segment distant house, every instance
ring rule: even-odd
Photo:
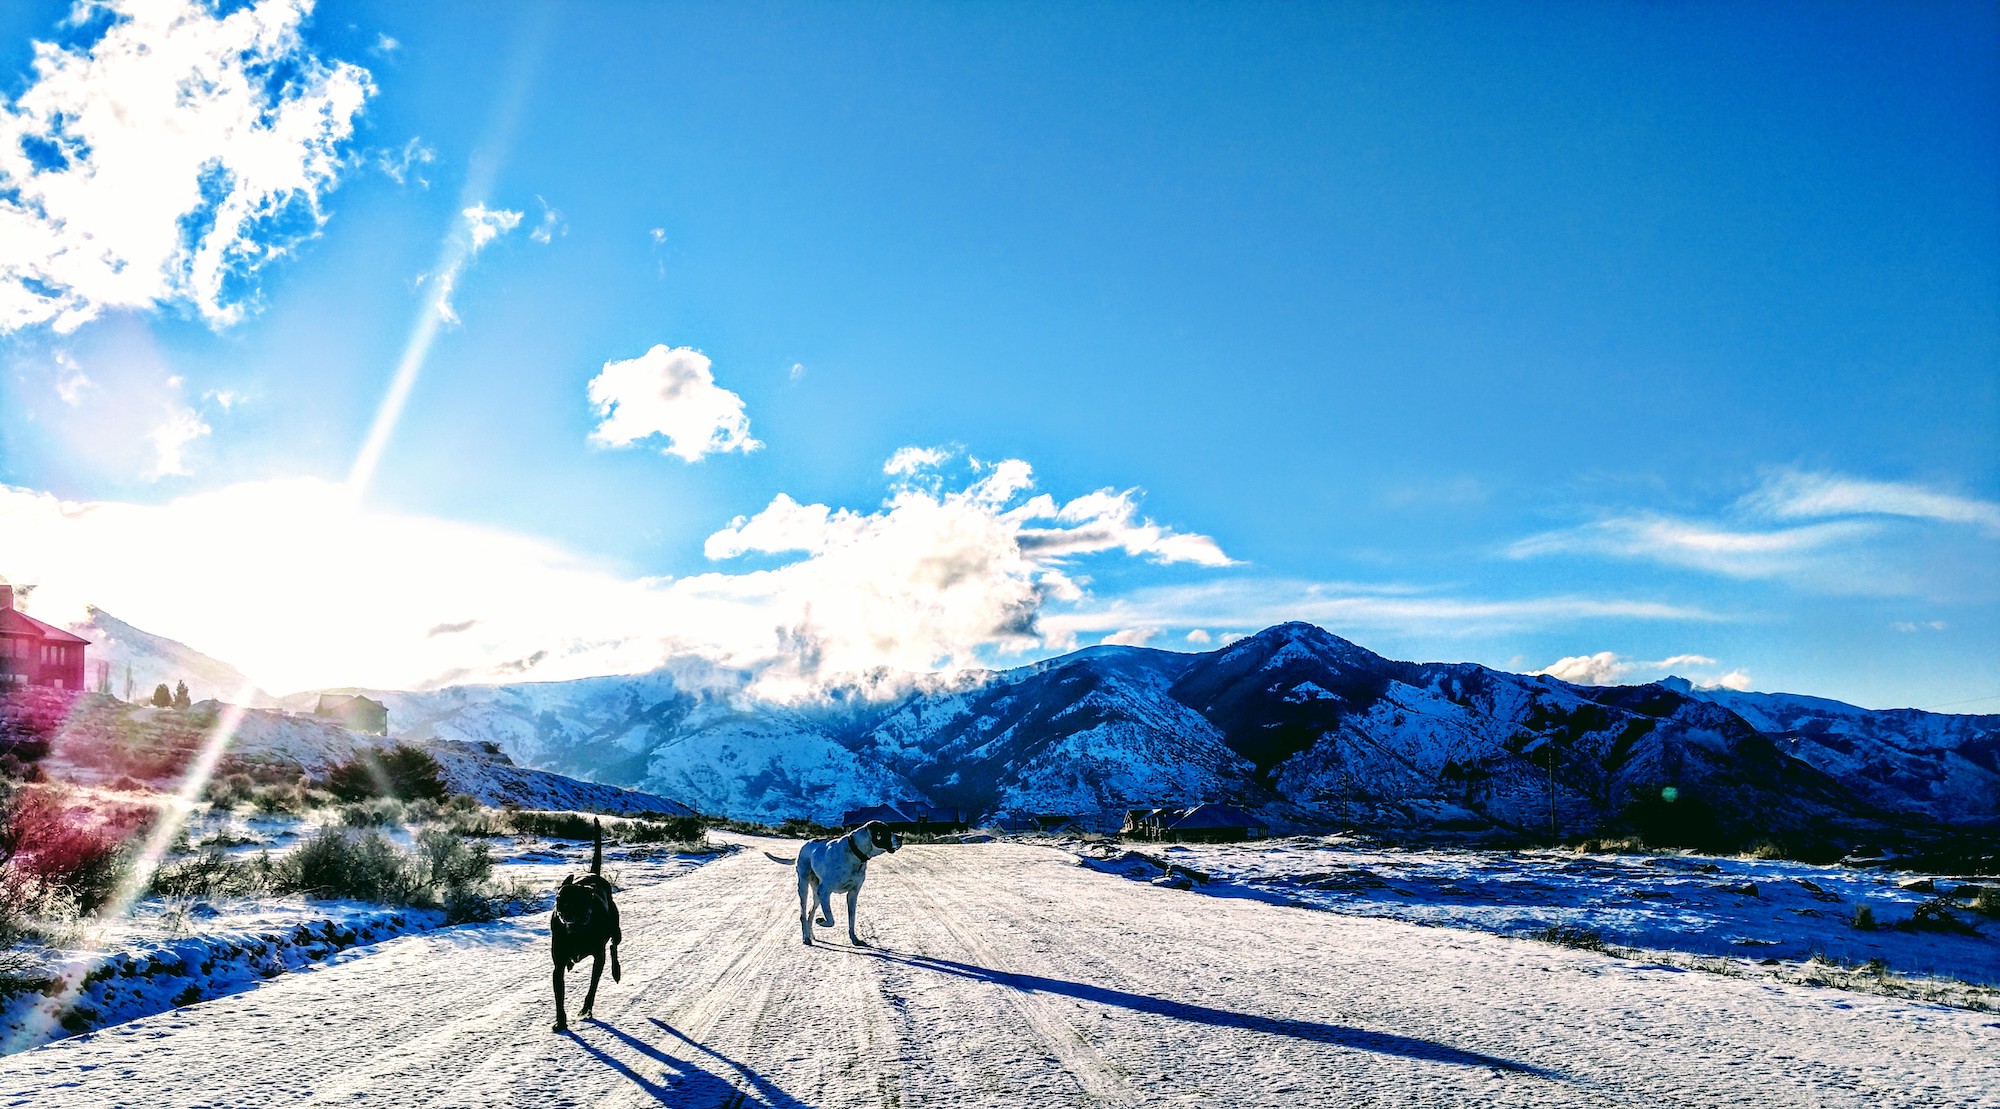
[[[996,813],[987,823],[1003,831],[1066,834],[1080,834],[1088,830],[1076,815],[1065,813],[1016,813]]]
[[[90,641],[27,616],[16,607],[15,591],[12,585],[0,583],[0,689],[23,686],[41,686],[70,690],[85,689],[86,651]]]
[[[894,831],[937,832],[964,831],[968,826],[964,810],[955,807],[934,805],[921,801],[905,801],[892,805],[877,805],[846,811],[841,822],[844,827],[855,827],[873,820],[879,821]]]
[[[879,821],[895,830],[907,825],[913,825],[912,819],[896,807],[888,805],[874,805],[846,811],[842,820],[842,826],[852,828],[873,821]]]
[[[388,711],[384,704],[364,696],[356,695],[321,694],[314,710],[314,716],[333,718],[351,730],[369,734],[386,736],[388,732]]]
[[[1206,803],[1184,808],[1162,807],[1129,810],[1120,834],[1131,837],[1173,841],[1208,842],[1229,842],[1267,837],[1270,833],[1268,825],[1243,809],[1228,804]]]

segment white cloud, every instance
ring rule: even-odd
[[[80,405],[86,393],[95,386],[73,357],[64,352],[58,352],[54,357],[57,367],[55,386],[59,399],[65,404],[75,408]]]
[[[952,449],[943,447],[926,448],[914,446],[905,446],[897,450],[883,466],[883,473],[892,476],[913,474],[921,469],[934,469],[950,459],[955,453]]]
[[[379,171],[399,185],[413,182],[421,188],[429,188],[429,181],[420,174],[420,168],[435,162],[436,151],[422,142],[420,138],[412,136],[399,151],[380,150],[376,153],[375,164]]]
[[[401,44],[397,39],[384,33],[378,33],[375,44],[371,47],[371,51],[381,56],[390,56],[400,50]]]
[[[590,440],[612,447],[623,447],[658,434],[668,441],[662,452],[693,463],[710,454],[756,450],[763,445],[749,435],[749,423],[741,397],[716,385],[710,358],[691,348],[671,348],[660,343],[636,359],[608,362],[587,387],[588,397],[601,419]]]
[[[568,228],[560,211],[548,205],[546,201],[538,195],[535,199],[543,211],[536,225],[530,232],[530,240],[545,245],[551,243],[554,237],[567,234]]]
[[[1748,673],[1739,669],[1716,675],[1712,668],[1718,664],[1714,658],[1696,654],[1682,654],[1655,661],[1635,660],[1607,650],[1588,655],[1566,657],[1531,673],[1548,675],[1576,685],[1595,686],[1638,684],[1674,675],[1686,677],[1695,685],[1706,688],[1748,689],[1750,682]]]
[[[417,278],[420,285],[428,281],[433,284],[433,309],[437,319],[448,325],[455,325],[461,322],[453,303],[457,282],[482,249],[519,226],[524,218],[524,212],[504,209],[489,209],[481,202],[462,210],[465,238],[449,240],[438,272]]]
[[[1990,538],[2000,534],[2000,504],[1904,483],[1871,481],[1830,474],[1777,472],[1713,519],[1690,519],[1642,511],[1614,513],[1588,523],[1529,536],[1506,547],[1504,554],[1514,558],[1580,554],[1643,560],[1746,580],[1777,580],[1823,593],[1884,595],[1924,593],[1936,597],[1979,595],[1991,590]],[[1950,531],[1939,524],[1969,526],[1970,531]]]
[[[759,681],[768,690],[809,682],[817,674],[861,672],[880,667],[916,671],[976,665],[985,650],[1013,651],[1073,645],[1074,635],[1041,623],[1049,608],[1087,602],[1087,595],[1066,564],[1082,554],[1126,549],[1126,543],[1101,541],[1105,518],[1124,521],[1150,540],[1134,547],[1154,560],[1211,564],[1220,551],[1206,536],[1178,535],[1147,521],[1136,523],[1129,493],[1110,506],[1096,493],[1060,506],[1048,495],[1027,496],[1034,486],[1032,468],[1022,460],[975,464],[977,477],[962,488],[948,489],[907,470],[882,509],[870,512],[797,502],[782,493],[757,515],[739,518],[709,538],[703,551],[718,561],[751,553],[804,555],[774,570],[732,576],[706,575],[679,583],[689,589],[755,590],[763,610],[776,616],[789,649],[772,658]],[[1054,519],[1056,527],[1029,528],[1028,520]],[[1060,539],[1068,531],[1087,537],[1072,543]],[[1127,637],[1143,634],[1136,624],[1122,629]]]
[[[1203,645],[1209,644],[1212,640],[1211,634],[1206,629],[1196,628],[1186,633],[1187,642]]]
[[[1897,621],[1892,623],[1893,630],[1904,633],[1914,633],[1924,631],[1943,631],[1949,626],[1947,622],[1942,620],[1930,620],[1928,621]]]
[[[1914,484],[1865,480],[1836,474],[1792,472],[1777,473],[1740,503],[1742,508],[1780,519],[1806,519],[1862,515],[1884,515],[1974,526],[1990,534],[2000,534],[2000,504],[1936,490]]]
[[[673,660],[701,660],[751,674],[761,695],[809,694],[825,682],[980,664],[985,654],[1054,645],[1036,623],[1046,608],[1088,600],[1056,556],[1023,550],[1007,510],[1031,481],[1026,464],[1000,463],[965,488],[942,492],[896,487],[886,505],[872,512],[800,504],[785,496],[711,537],[709,551],[720,559],[747,552],[792,556],[774,568],[667,579],[631,577],[541,541],[489,529],[371,509],[337,484],[313,480],[252,483],[186,496],[160,506],[66,503],[46,494],[0,486],[0,575],[41,584],[46,619],[72,619],[86,602],[236,663],[273,691],[346,683],[405,688],[444,680],[551,679],[649,670]]]
[[[790,381],[795,382],[801,380],[806,373],[806,368],[802,363],[794,362],[789,369],[789,377]]]
[[[663,227],[655,227],[650,230],[649,235],[652,242],[656,245],[662,245],[666,240],[666,233]]]
[[[1137,519],[1137,490],[1118,492],[1106,488],[1070,501],[1058,508],[1047,496],[1038,497],[1010,513],[1015,521],[1053,519],[1059,526],[1044,528],[1022,528],[1019,538],[1023,548],[1051,557],[1118,549],[1162,563],[1187,562],[1213,567],[1235,565],[1211,538],[1196,534],[1175,532],[1152,521]]]
[[[152,482],[168,476],[185,476],[189,474],[185,457],[187,447],[196,440],[211,433],[213,429],[201,419],[200,414],[179,399],[182,383],[179,377],[167,379],[166,384],[172,396],[164,419],[144,436],[153,453],[153,460],[140,476]]]
[[[1554,554],[1579,553],[1644,559],[1742,578],[1794,577],[1829,570],[1829,557],[1876,533],[1874,525],[1860,521],[1826,522],[1772,530],[1738,529],[1640,513],[1525,537],[1506,548],[1507,555],[1517,559]]]
[[[520,225],[524,217],[524,212],[504,209],[489,209],[481,202],[463,210],[462,215],[466,222],[470,240],[470,249],[474,254],[501,236],[512,231]]]
[[[307,49],[298,34],[309,0],[264,0],[219,18],[205,4],[182,0],[107,0],[112,19],[96,42],[75,48],[36,43],[33,81],[10,103],[0,104],[0,295],[0,334],[43,323],[67,333],[110,309],[189,303],[213,326],[227,325],[242,316],[257,272],[322,224],[321,198],[336,185],[343,162],[337,152],[373,87],[368,72],[348,63],[324,63]]]
[[[1104,645],[1135,646],[1143,646],[1158,636],[1158,629],[1150,628],[1131,628],[1117,631],[1105,636],[1100,642]]]

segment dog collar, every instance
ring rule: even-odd
[[[854,839],[850,836],[846,840],[849,851],[853,853],[857,859],[864,863],[870,860],[870,856],[862,852],[857,846]]]

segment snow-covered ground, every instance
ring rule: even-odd
[[[1423,927],[1119,881],[1050,848],[991,844],[910,847],[872,864],[860,924],[873,949],[847,947],[843,929],[801,946],[790,872],[745,849],[669,881],[631,885],[622,892],[625,981],[604,984],[594,1020],[552,1036],[545,932],[532,917],[411,936],[236,994],[0,1059],[0,1105],[45,1108],[144,1101],[149,1106],[295,1105],[876,1107],[1215,1106],[1989,1106],[2000,1104],[2000,1017],[1840,991],[1723,977],[1473,931]],[[751,842],[789,855],[796,844]]]
[[[0,1000],[0,1053],[17,1052],[87,1029],[107,1026],[251,988],[278,975],[332,960],[356,957],[357,950],[398,936],[441,928],[446,920],[442,911],[382,906],[347,900],[270,895],[250,897],[177,898],[151,896],[139,901],[127,915],[77,921],[55,948],[34,948],[29,952],[66,987],[59,1007],[34,992]],[[554,886],[563,875],[589,867],[589,844],[530,836],[489,838],[497,882],[525,886],[530,906],[545,912]],[[228,844],[221,853],[238,858],[263,851],[279,857],[319,827],[317,821],[278,816],[248,816],[208,811],[189,824],[189,843]],[[715,857],[675,853],[665,845],[611,845],[606,848],[605,871],[618,886],[662,882]],[[408,828],[389,827],[381,830],[406,849],[413,839]]]
[[[1251,897],[1340,913],[1525,936],[1555,928],[1597,933],[1607,945],[1755,960],[1805,960],[1814,956],[1849,965],[1878,960],[1897,973],[1947,976],[1980,986],[2000,987],[2000,925],[1959,906],[1953,916],[1980,929],[1978,935],[1897,929],[1923,903],[1968,884],[2000,885],[2000,879],[1963,879],[1891,870],[1820,866],[1788,861],[1688,855],[1579,854],[1568,851],[1493,851],[1383,848],[1339,836],[1286,838],[1257,844],[1118,845],[1069,841],[1064,845],[1098,868],[1144,881],[1162,877],[1162,862],[1205,877],[1195,887],[1210,895]],[[1878,926],[1866,931],[1850,923],[1859,907],[1867,906]],[[2000,1007],[2000,990],[1986,996]]]

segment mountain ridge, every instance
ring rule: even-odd
[[[1111,823],[1125,806],[1220,799],[1246,806],[1280,829],[1362,826],[1405,835],[1440,831],[1507,836],[1631,833],[1717,845],[1761,838],[1855,840],[2000,823],[2000,717],[1863,709],[1816,697],[1700,689],[1680,679],[1630,686],[1584,686],[1472,664],[1392,661],[1315,625],[1292,621],[1204,653],[1103,645],[1009,669],[910,681],[907,692],[879,698],[836,686],[824,699],[788,705],[754,701],[714,675],[651,674],[419,691],[369,691],[390,705],[392,730],[413,737],[493,742],[523,764],[679,797],[704,810],[751,818],[837,820],[846,809],[909,797],[962,806],[975,816],[1064,811]]]

